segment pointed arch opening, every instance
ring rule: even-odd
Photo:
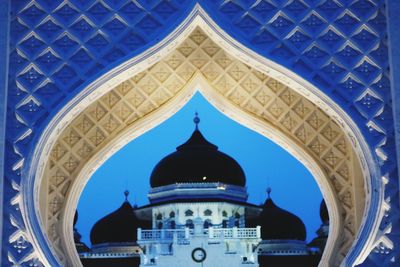
[[[371,197],[371,174],[374,170],[363,138],[347,115],[317,89],[289,71],[253,53],[233,40],[214,24],[198,5],[188,19],[170,36],[156,47],[114,70],[95,82],[61,111],[48,127],[37,147],[31,168],[30,179],[25,188],[27,197],[24,201],[28,225],[36,247],[42,253],[43,261],[55,266],[61,263],[79,267],[71,233],[73,218],[78,199],[87,179],[96,168],[126,143],[157,125],[176,112],[198,91],[216,108],[234,120],[274,141],[302,162],[314,176],[326,200],[332,225],[327,246],[321,261],[321,266],[361,262],[371,248],[381,212],[376,212],[380,201]],[[248,76],[261,83],[254,92],[252,81],[245,81]],[[129,91],[139,87],[142,99],[133,96]],[[370,231],[369,237],[362,239],[360,231]],[[373,215],[364,216],[369,209],[374,209]],[[178,66],[172,64],[176,60],[184,62]],[[167,60],[172,59],[175,51],[177,57],[168,64]],[[203,43],[210,44],[208,53]],[[163,66],[170,71],[169,75],[163,71]]]

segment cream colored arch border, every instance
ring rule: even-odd
[[[316,162],[314,158],[303,151],[291,140],[266,123],[242,111],[228,101],[209,86],[207,82],[197,76],[189,85],[169,103],[155,111],[132,127],[129,134],[123,135],[114,140],[112,144],[114,149],[110,150],[111,143],[97,153],[79,174],[78,181],[70,186],[66,205],[61,208],[64,216],[59,217],[61,224],[61,229],[54,229],[58,232],[62,233],[59,245],[50,243],[47,236],[43,235],[46,230],[39,213],[41,189],[41,184],[50,153],[56,141],[76,116],[82,113],[85,108],[122,82],[148,68],[166,56],[184,41],[196,27],[200,27],[216,44],[244,63],[278,81],[311,101],[321,108],[321,112],[325,113],[338,124],[350,139],[353,147],[357,153],[361,163],[365,184],[365,211],[375,211],[372,216],[367,212],[362,218],[361,227],[346,260],[341,263],[345,266],[350,266],[361,262],[376,244],[376,235],[377,227],[382,216],[382,190],[380,181],[376,184],[371,184],[370,177],[378,177],[369,151],[360,133],[346,114],[330,100],[314,87],[289,71],[261,57],[239,44],[217,27],[201,8],[198,4],[191,14],[179,28],[158,45],[113,70],[93,83],[74,99],[58,114],[45,131],[38,145],[30,167],[30,174],[27,182],[24,186],[23,214],[33,245],[40,255],[40,259],[48,266],[55,266],[60,263],[54,255],[55,246],[61,245],[66,249],[68,257],[72,258],[73,266],[79,266],[76,253],[72,248],[72,216],[80,193],[83,188],[87,178],[96,168],[125,143],[155,126],[176,112],[193,94],[196,89],[200,90],[210,102],[230,117],[270,138],[287,149],[303,162],[311,171],[316,178],[326,199],[333,225],[321,266],[326,266],[331,254],[335,249],[335,242],[340,234],[341,211],[331,185],[326,178],[326,174]],[[379,194],[374,200],[374,206],[371,206],[371,187]],[[368,237],[361,233],[367,231]],[[166,105],[171,105],[169,110]]]
[[[64,208],[67,211],[75,211],[81,194],[86,184],[89,180],[92,174],[110,157],[121,148],[132,140],[158,125],[173,115],[183,107],[192,97],[196,92],[200,92],[212,105],[232,119],[274,141],[288,151],[300,161],[311,171],[319,186],[323,191],[325,200],[328,204],[330,217],[332,221],[332,226],[330,230],[328,244],[324,253],[320,266],[332,266],[328,263],[332,257],[338,250],[335,240],[339,239],[342,226],[342,221],[340,217],[338,200],[331,190],[326,190],[331,187],[325,173],[315,159],[302,149],[290,138],[282,134],[272,125],[270,125],[252,115],[245,113],[234,105],[228,102],[210,86],[210,84],[200,75],[196,75],[186,87],[170,101],[146,117],[134,123],[99,151],[96,156],[90,159],[80,171],[75,182],[70,189],[71,194],[69,195]],[[70,258],[72,266],[82,266],[76,251],[73,238],[72,223],[75,212],[64,212],[65,216],[62,222],[62,245],[66,250],[67,258]]]

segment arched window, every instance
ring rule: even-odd
[[[186,220],[186,222],[185,226],[191,229],[194,229],[194,224],[192,220],[191,219],[187,219],[189,220]]]
[[[208,209],[204,211],[204,216],[211,216],[212,215],[212,211],[209,209]]]
[[[235,224],[234,222],[235,227],[239,227],[240,225],[240,217],[241,217],[239,213],[237,211],[235,214]]]
[[[204,229],[208,229],[211,225],[212,226],[211,220],[207,219],[208,220],[205,220],[203,225]]]
[[[170,218],[175,218],[175,212],[173,211],[171,211],[169,215]]]
[[[227,228],[228,226],[228,220],[223,220],[222,223],[222,228]]]
[[[193,211],[191,210],[186,210],[185,212],[185,216],[193,216]]]
[[[160,213],[156,215],[156,220],[162,220],[162,214]]]
[[[176,224],[174,220],[173,220],[171,221],[170,222],[170,229],[175,229],[176,228]]]
[[[228,215],[226,211],[224,211],[226,210],[222,211],[222,215],[223,217],[227,217]]]
[[[157,228],[160,229],[164,228],[163,227],[163,223],[162,222],[158,222],[157,224]]]

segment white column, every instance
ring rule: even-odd
[[[233,238],[237,238],[238,236],[238,228],[237,227],[233,227]]]
[[[209,237],[211,240],[214,236],[214,231],[213,226],[210,226],[209,229]]]
[[[161,229],[161,239],[165,239],[165,229]]]
[[[189,239],[190,231],[189,233],[189,228],[187,227],[185,227],[185,239]]]

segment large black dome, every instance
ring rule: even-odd
[[[207,141],[199,130],[196,124],[196,128],[192,135],[187,142],[178,147],[176,151],[162,159],[155,167],[152,172],[150,180],[151,188],[178,183],[191,183],[218,182],[245,187],[246,181],[245,175],[240,165],[231,157],[219,151],[217,146]],[[198,117],[194,122],[199,122]]]
[[[134,209],[127,200],[117,210],[99,220],[91,229],[90,237],[92,245],[100,244],[105,243],[123,243],[127,242],[131,243],[136,242],[137,238],[137,228],[140,227],[138,218],[134,215]]]
[[[257,218],[257,222],[261,227],[261,236],[263,240],[299,240],[304,241],[306,238],[306,229],[304,224],[300,218],[293,214],[287,211],[280,208],[274,203],[269,196],[262,207],[262,211],[258,219]]]

